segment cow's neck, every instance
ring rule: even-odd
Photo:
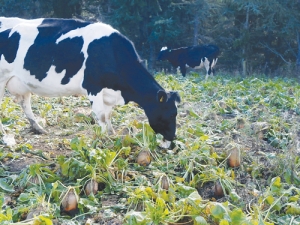
[[[148,104],[156,101],[158,91],[163,89],[156,81],[150,73],[145,69],[141,63],[137,62],[136,65],[131,68],[125,67],[126,68],[122,71],[122,75],[126,80],[127,85],[128,89],[125,87],[122,94],[125,99],[126,102],[131,101],[138,103],[139,105],[143,107]]]

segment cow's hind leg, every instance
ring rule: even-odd
[[[205,56],[204,61],[203,63],[207,72],[205,79],[206,81],[208,77],[211,73],[211,63],[208,59],[208,57],[207,59]]]
[[[15,96],[17,101],[21,106],[26,116],[30,123],[32,129],[34,133],[43,134],[47,133],[37,122],[37,121],[32,111],[30,100],[31,98],[31,93],[25,85],[16,77],[12,77],[7,84],[7,88],[11,94]]]

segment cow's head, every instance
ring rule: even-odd
[[[167,47],[162,47],[162,48],[157,58],[157,60],[167,60],[168,54],[170,51]]]
[[[163,89],[157,92],[156,100],[154,103],[147,105],[144,109],[149,121],[150,125],[155,132],[163,135],[164,139],[171,141],[175,138],[176,128],[176,123],[177,109],[176,102],[180,103],[180,95],[176,92],[165,92]]]

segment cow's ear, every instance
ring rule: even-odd
[[[157,93],[157,101],[161,103],[163,103],[167,102],[168,98],[167,93],[163,90],[159,90]]]

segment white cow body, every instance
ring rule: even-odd
[[[87,90],[82,88],[85,65],[80,69],[75,76],[73,76],[68,84],[62,86],[60,82],[65,75],[66,71],[64,70],[60,73],[55,72],[55,66],[51,66],[45,78],[41,81],[37,80],[34,76],[30,75],[30,72],[22,67],[24,63],[24,59],[29,48],[33,44],[35,39],[38,34],[37,26],[41,24],[42,20],[43,19],[27,20],[16,18],[0,18],[3,22],[0,31],[8,29],[12,29],[10,33],[17,31],[21,36],[27,38],[21,38],[19,45],[19,50],[17,54],[16,59],[13,63],[8,63],[1,56],[0,67],[0,99],[2,99],[4,92],[6,86],[11,94],[15,96],[17,100],[21,105],[35,132],[42,133],[47,133],[36,121],[36,119],[32,111],[30,101],[31,93],[41,96],[48,97],[57,97],[75,95],[88,95]],[[103,131],[114,133],[110,120],[110,116],[112,109],[115,105],[120,105],[124,104],[124,100],[121,95],[120,91],[105,88],[95,96],[91,95],[88,96],[91,101],[99,103],[93,105],[93,109],[99,120],[99,124]],[[118,32],[110,26],[102,23],[97,23],[90,26],[73,30],[63,35],[57,39],[56,43],[66,39],[81,36],[84,40],[82,51],[87,58],[87,51],[88,45],[91,41],[91,38],[97,31],[99,36],[107,36],[114,32]],[[3,133],[5,132],[2,126],[0,128]]]

